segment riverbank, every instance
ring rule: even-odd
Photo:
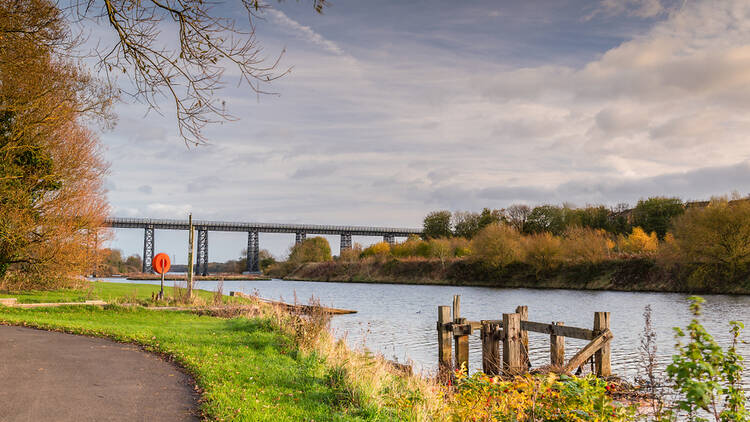
[[[750,294],[750,281],[747,277],[740,280],[726,280],[719,277],[707,277],[705,271],[702,278],[695,277],[696,270],[690,266],[675,266],[668,268],[660,266],[651,258],[633,258],[601,261],[596,263],[562,264],[553,269],[539,270],[529,264],[518,262],[505,266],[491,266],[469,259],[456,259],[443,262],[439,260],[397,259],[378,260],[370,259],[349,262],[333,261],[297,265],[278,265],[269,269],[268,276],[285,279],[311,281],[446,285],[515,288],[538,288],[594,290],[700,293],[737,294]]]
[[[320,315],[303,319],[259,302],[250,307],[231,306],[223,313],[206,313],[199,306],[194,311],[161,311],[113,305],[102,307],[85,306],[36,309],[25,309],[0,306],[0,324],[24,326],[111,339],[121,342],[136,344],[177,364],[193,377],[201,391],[201,410],[206,420],[330,420],[351,421],[374,420],[417,420],[422,409],[435,403],[425,381],[398,373],[380,357],[355,353],[329,335],[325,318]],[[110,283],[92,283],[88,289],[41,292],[3,292],[0,296],[12,296],[25,303],[48,301],[75,301],[88,297],[102,298],[114,302],[146,301],[159,286]],[[223,297],[227,304],[246,305],[250,299]],[[215,297],[215,292],[196,291],[197,296],[206,300]]]
[[[270,280],[268,276],[258,275],[222,274],[218,274],[214,275],[209,275],[205,276],[197,275],[194,276],[194,281],[217,281],[230,280],[234,281],[253,280]],[[157,274],[131,274],[126,277],[127,280],[139,281],[137,280],[161,280],[161,276]],[[183,274],[168,274],[164,276],[166,281],[174,281],[187,282],[186,276]]]

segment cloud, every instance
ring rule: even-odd
[[[142,193],[147,194],[151,194],[153,190],[151,186],[149,185],[140,185],[137,190]]]
[[[327,39],[315,31],[309,26],[303,25],[287,16],[283,11],[277,9],[269,8],[264,11],[269,14],[275,23],[282,25],[292,31],[296,36],[305,41],[315,45],[330,53],[337,55],[345,55],[344,50],[336,43]]]

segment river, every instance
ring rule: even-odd
[[[513,312],[518,305],[528,305],[529,320],[540,322],[564,321],[567,326],[592,328],[595,311],[611,311],[611,329],[614,335],[612,346],[612,372],[631,379],[639,373],[640,352],[639,347],[644,324],[643,313],[645,305],[651,305],[653,326],[657,335],[658,359],[663,368],[670,362],[675,342],[672,327],[687,325],[692,317],[688,308],[688,294],[532,289],[352,283],[335,283],[271,280],[267,281],[223,281],[224,292],[237,291],[292,302],[295,296],[303,303],[314,295],[323,305],[356,310],[356,314],[333,317],[332,326],[337,337],[345,337],[350,346],[367,348],[399,362],[412,362],[418,371],[432,372],[437,365],[436,323],[438,305],[451,305],[453,294],[461,295],[461,314],[470,320],[501,319],[503,313]],[[701,321],[721,345],[730,343],[728,320],[750,321],[750,296],[702,295],[706,300]],[[529,346],[532,366],[540,366],[549,362],[549,335],[529,333]],[[477,334],[470,337],[470,365],[473,370],[481,369],[481,344]],[[570,357],[587,342],[566,337],[566,359]],[[198,281],[195,288],[216,290],[217,281]],[[750,359],[750,345],[740,345],[740,351],[746,359]],[[102,279],[113,282],[132,282],[122,279]],[[158,284],[158,281],[136,281],[140,283]]]

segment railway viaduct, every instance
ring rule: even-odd
[[[340,248],[344,250],[352,248],[352,236],[382,236],[385,242],[394,243],[396,238],[422,234],[422,230],[417,228],[406,228],[355,226],[289,224],[213,221],[194,220],[193,225],[197,233],[196,265],[195,270],[197,274],[207,275],[208,265],[208,231],[244,232],[248,233],[247,256],[247,265],[246,270],[251,273],[259,273],[259,233],[294,233],[296,244],[304,241],[307,234],[340,235]],[[152,272],[151,262],[154,255],[155,245],[155,230],[189,230],[189,220],[137,218],[121,218],[113,217],[105,220],[105,226],[115,228],[144,229],[143,257],[143,272]]]

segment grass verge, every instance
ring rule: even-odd
[[[224,318],[184,311],[155,311],[142,308],[109,305],[102,308],[89,306],[25,309],[0,306],[0,323],[26,326],[106,338],[142,345],[145,349],[169,357],[188,371],[202,390],[201,410],[207,420],[270,421],[339,421],[424,420],[435,411],[439,389],[418,377],[403,376],[380,357],[354,352],[329,334],[325,316],[296,316],[267,305],[261,305],[260,316]],[[89,289],[40,292],[16,292],[11,295],[27,303],[50,301],[75,301],[94,298],[117,302],[135,297],[145,301],[158,286],[114,283],[92,283]],[[208,297],[216,296],[214,292],[200,292]]]

